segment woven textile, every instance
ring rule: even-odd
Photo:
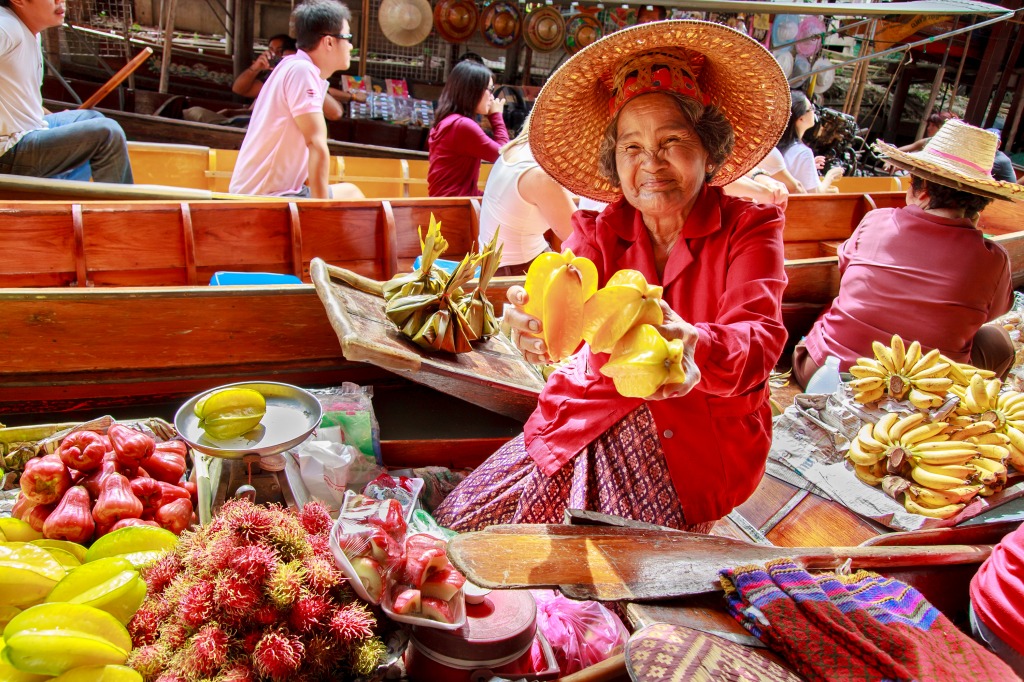
[[[649,408],[641,406],[625,417],[550,478],[540,472],[525,449],[522,435],[507,443],[465,479],[435,510],[435,517],[441,525],[461,532],[481,529],[490,525],[512,523],[561,523],[566,508],[591,510],[694,532],[708,532],[713,523],[687,525],[672,483]]]
[[[959,680],[974,682],[1018,679],[1007,666],[959,630],[916,590],[903,583],[864,570],[845,577],[831,573],[813,576],[785,558],[760,566],[748,566],[722,571],[721,576],[729,611],[749,631],[785,657],[799,673],[811,680],[863,681],[872,680]]]

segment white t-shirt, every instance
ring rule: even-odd
[[[43,66],[40,37],[31,32],[10,8],[0,7],[0,155],[9,150],[25,133],[47,128],[42,104],[41,87],[43,75]]]
[[[230,182],[231,193],[281,196],[300,192],[308,176],[308,148],[304,137],[294,119],[300,115],[321,112],[329,83],[320,76],[320,71],[305,52],[301,50],[294,55],[286,57],[274,68],[255,101],[251,118]]]
[[[549,246],[543,234],[550,228],[536,206],[523,199],[518,187],[519,181],[526,172],[538,166],[527,145],[521,145],[508,153],[515,159],[506,163],[505,154],[500,155],[489,173],[482,199],[479,238],[481,247],[486,246],[500,227],[499,238],[502,247],[501,266],[517,265],[529,262],[546,250]]]
[[[786,169],[786,162],[781,152],[774,146],[762,161],[758,165],[759,168],[772,177],[777,173]]]
[[[789,147],[783,154],[787,167],[796,180],[800,182],[809,193],[818,192],[820,181],[815,165],[813,152],[805,143],[797,142]]]

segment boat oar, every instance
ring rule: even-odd
[[[560,588],[568,597],[611,601],[664,599],[687,596],[721,590],[718,574],[721,569],[790,557],[807,569],[836,569],[850,559],[854,568],[918,567],[981,563],[991,552],[990,545],[897,546],[893,547],[777,547],[756,545],[727,538],[681,532],[609,527],[531,524],[493,526],[481,531],[462,534],[448,542],[449,560],[472,582],[485,588]]]
[[[80,109],[90,109],[97,105],[102,99],[120,85],[120,83],[146,61],[153,53],[152,47],[146,47],[137,55],[127,63],[98,90],[77,108]]]

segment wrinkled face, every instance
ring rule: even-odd
[[[492,77],[489,82],[487,89],[482,94],[475,111],[476,114],[483,116],[487,115],[489,107],[494,99],[493,90],[494,86]]]
[[[615,151],[616,167],[625,200],[646,216],[667,215],[671,213],[688,213],[703,185],[709,156],[697,135],[670,96],[658,93],[636,96],[624,106],[619,116]]]
[[[12,0],[11,8],[34,34],[46,29],[63,25],[65,12],[65,0]]]

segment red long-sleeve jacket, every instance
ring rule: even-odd
[[[495,138],[490,138],[473,119],[453,113],[434,125],[428,139],[429,157],[428,182],[428,195],[432,197],[455,196],[478,196],[482,194],[478,184],[481,161],[493,163],[497,158],[501,147],[510,140],[501,115],[497,113],[488,116]]]

